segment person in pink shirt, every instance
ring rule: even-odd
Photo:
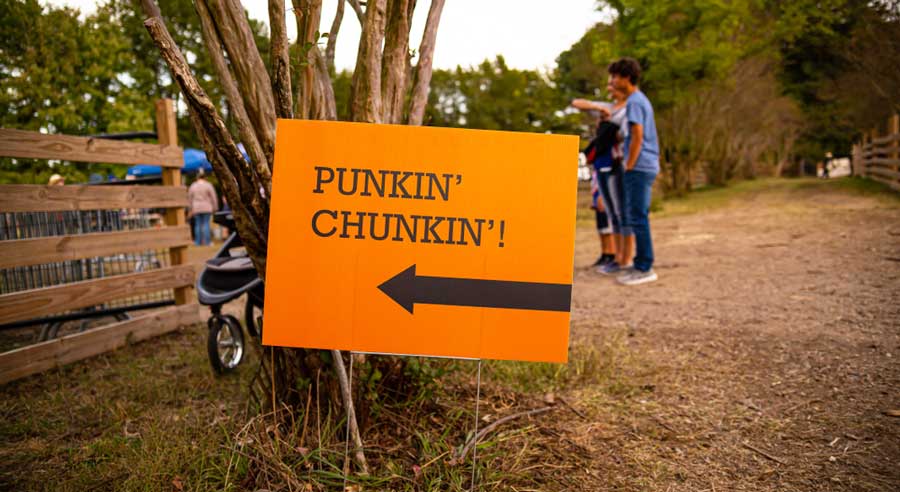
[[[207,245],[211,244],[210,224],[210,215],[218,210],[218,201],[216,192],[212,184],[204,178],[204,173],[201,168],[196,179],[190,186],[188,190],[189,217],[193,219],[194,239],[196,245]]]

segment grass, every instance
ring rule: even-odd
[[[795,193],[811,195],[818,192],[839,193],[869,197],[878,201],[884,206],[892,207],[900,205],[900,194],[877,181],[855,177],[845,177],[826,180],[814,178],[766,178],[738,181],[725,186],[706,186],[698,188],[681,197],[661,198],[654,196],[651,206],[651,214],[655,217],[667,217],[694,214],[725,208],[737,202],[741,202],[755,195],[766,194],[770,197],[773,192],[784,195]],[[594,211],[589,209],[590,201],[589,186],[582,184],[579,188],[576,222],[579,226],[594,224]]]
[[[814,178],[804,178],[790,179],[768,178],[741,181],[725,186],[708,186],[697,189],[682,197],[664,199],[654,212],[657,217],[675,216],[699,213],[724,208],[738,202],[744,203],[748,198],[765,193],[769,196],[774,192],[789,198],[791,194],[804,193],[809,194],[822,192],[841,193],[874,198],[889,206],[900,205],[900,193],[895,192],[886,186],[875,181],[854,177],[846,177],[826,180]]]
[[[220,446],[239,420],[245,405],[244,379],[251,368],[246,367],[234,378],[213,378],[203,347],[204,335],[197,327],[178,334],[162,337],[77,364],[4,386],[0,415],[0,489],[15,490],[170,490],[179,481],[186,490],[203,490],[203,482],[221,482],[223,467]]]
[[[339,409],[323,408],[320,419],[312,410],[307,423],[300,408],[289,423],[273,426],[270,414],[247,414],[248,384],[256,363],[247,360],[233,377],[215,377],[207,364],[203,329],[195,327],[2,387],[0,412],[0,490],[119,490],[136,491],[181,490],[189,491],[279,489],[324,490],[342,486],[343,439],[344,425]],[[419,375],[437,378],[407,402],[383,404],[365,429],[366,455],[376,472],[370,477],[354,477],[351,482],[367,490],[467,490],[472,476],[468,462],[455,465],[448,461],[471,436],[474,413],[474,366],[473,362],[417,358]],[[586,384],[597,384],[610,394],[628,391],[616,374],[631,362],[622,335],[594,343],[574,342],[568,365],[485,361],[482,376],[481,426],[505,414],[544,405],[542,396],[551,391],[559,395]],[[541,441],[554,438],[526,418],[498,429],[478,445],[478,479],[486,491],[514,483],[526,488],[540,485],[526,468],[541,462]]]
[[[214,377],[206,359],[204,329],[195,327],[0,387],[0,490],[64,490],[188,491],[280,489],[333,490],[343,485],[343,421],[338,410],[311,411],[307,422],[301,408],[289,422],[275,427],[270,415],[248,412],[248,383],[256,365],[251,356],[232,377]],[[540,418],[515,420],[493,432],[478,446],[478,475],[482,490],[595,490],[589,470],[598,452],[611,456],[649,443],[610,437],[609,449],[597,450],[578,438],[589,433],[611,434],[614,426],[631,429],[637,416],[649,412],[659,366],[631,348],[625,330],[605,329],[606,336],[572,341],[568,365],[491,361],[483,363],[480,417],[482,426],[500,417],[545,405],[548,394],[571,403],[592,420],[582,421],[562,405]],[[369,477],[353,477],[351,484],[366,490],[468,490],[472,470],[468,461],[454,466],[448,460],[471,435],[475,393],[474,362],[418,358],[412,366],[417,378],[430,382],[405,402],[378,401],[365,430],[366,454],[375,472]],[[758,193],[776,199],[822,190],[866,196],[892,207],[900,205],[899,194],[886,193],[879,184],[853,178],[824,181],[812,179],[747,181],[728,188],[709,188],[663,203],[659,215],[679,215],[732,206]],[[605,488],[646,480],[644,489],[652,489],[657,476],[671,477],[680,472],[632,451],[627,466],[642,477],[632,479],[605,475]],[[652,426],[644,432],[651,437],[665,431]],[[661,439],[659,449],[665,451],[667,443]]]

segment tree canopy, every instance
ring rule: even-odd
[[[644,69],[642,87],[656,107],[664,153],[665,183],[672,190],[686,189],[695,175],[702,172],[714,182],[792,169],[800,162],[815,162],[828,151],[845,155],[860,131],[877,126],[900,107],[900,4],[895,1],[819,0],[671,0],[609,0],[596,3],[612,20],[596,25],[557,58],[557,66],[551,71],[511,69],[501,55],[478,65],[434,72],[424,122],[431,125],[538,132],[587,133],[586,120],[566,108],[573,97],[605,99],[606,65],[622,55],[638,59]],[[11,0],[0,11],[0,74],[5,90],[0,93],[0,126],[82,135],[153,129],[153,101],[160,97],[182,98],[145,29],[139,0],[109,0],[85,17],[73,8],[42,5],[38,0]],[[234,131],[236,125],[203,40],[201,23],[192,0],[163,0],[159,3],[170,31],[199,82]],[[337,118],[351,119],[352,72],[336,72],[329,61]],[[269,29],[263,22],[247,19],[263,62],[270,68]],[[292,71],[300,72],[303,57],[298,54],[312,43],[324,48],[327,38],[307,32],[307,42],[290,44]],[[42,180],[51,171],[44,162],[20,161],[16,170],[22,179]],[[179,117],[179,142],[185,146],[200,146],[187,117]],[[87,177],[68,165],[60,170],[77,181]],[[293,77],[292,92],[297,94],[299,77]],[[0,164],[12,177],[9,159]]]
[[[664,155],[664,182],[668,188],[679,190],[689,187],[691,174],[703,171],[714,184],[762,173],[780,174],[790,164],[820,160],[826,151],[845,156],[859,131],[877,124],[900,109],[896,67],[900,65],[900,27],[897,2],[867,2],[858,0],[796,1],[766,0],[675,0],[667,2],[644,0],[598,1],[598,7],[612,14],[612,22],[598,24],[559,57],[555,81],[573,97],[597,97],[605,84],[605,66],[619,56],[634,56],[644,68],[641,85],[656,107]]]

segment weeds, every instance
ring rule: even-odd
[[[247,407],[247,386],[257,364],[252,358],[232,377],[214,378],[206,360],[202,331],[196,329],[161,338],[4,387],[0,413],[0,439],[5,443],[0,452],[0,489],[39,490],[52,483],[53,490],[258,490],[338,490],[344,483],[344,421],[341,409],[329,406],[330,399],[309,390],[304,408],[279,410],[279,419]],[[453,466],[450,458],[472,437],[474,413],[474,362],[442,359],[412,358],[402,366],[411,385],[393,394],[382,385],[392,375],[373,373],[375,356],[367,356],[354,367],[355,396],[372,410],[363,431],[366,455],[373,470],[371,477],[349,473],[350,485],[365,490],[469,490],[471,478],[471,458]],[[569,365],[492,361],[483,363],[482,426],[511,413],[544,405],[541,396],[547,391],[564,391],[579,384],[599,382],[612,389],[616,367],[626,361],[620,336],[597,345],[573,343]],[[552,417],[539,416],[505,424],[478,443],[477,475],[483,490],[499,490],[501,484],[537,484],[532,467],[541,461],[541,439],[556,439],[540,431]],[[570,411],[560,406],[554,413]]]

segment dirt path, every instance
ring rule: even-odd
[[[568,432],[591,452],[595,490],[900,490],[900,418],[884,414],[900,406],[900,200],[847,191],[847,186],[811,183],[768,182],[734,195],[728,204],[708,212],[652,218],[659,282],[628,289],[585,268],[576,271],[572,336],[582,342],[624,336],[632,362],[621,365],[631,388],[621,397],[597,396],[587,387],[577,395],[596,402],[589,422],[574,423]],[[597,239],[586,224],[578,230],[576,265],[589,264],[596,256]]]
[[[669,201],[652,218],[660,281],[628,289],[583,267],[576,267],[569,366],[487,361],[481,391],[483,421],[545,405],[551,391],[571,406],[557,406],[556,412],[514,421],[495,431],[478,449],[482,491],[900,491],[900,418],[888,415],[900,407],[900,196],[876,192],[856,181],[786,180],[742,183],[727,189],[697,193],[682,201]],[[197,326],[0,387],[0,490],[221,490],[223,482],[236,483],[241,491],[258,489],[245,465],[229,479],[237,431],[246,425],[247,385],[255,370],[251,362],[241,367],[237,377],[214,378],[207,362],[204,327]],[[437,374],[452,365],[419,413],[409,416],[410,405],[387,407],[365,434],[370,459],[382,461],[381,473],[397,479],[364,490],[468,490],[469,468],[447,465],[444,458],[465,440],[474,396],[474,366],[443,361],[429,367]],[[597,239],[584,213],[577,232],[576,265],[588,265],[596,257]],[[214,248],[191,249],[191,262],[211,257]],[[288,469],[303,460],[294,455]],[[320,480],[313,490],[327,490]]]

